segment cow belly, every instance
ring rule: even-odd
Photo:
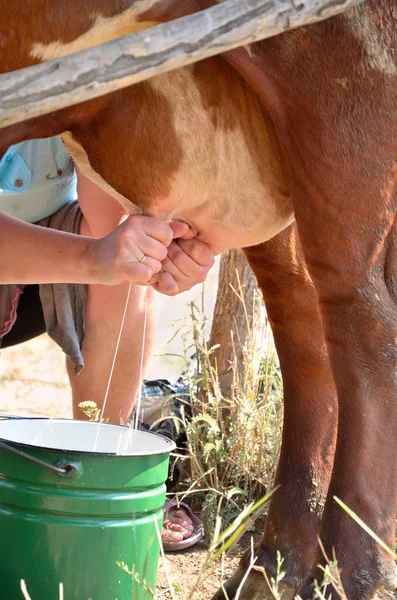
[[[170,190],[166,197],[152,199],[147,212],[166,219],[179,218],[189,223],[197,232],[199,238],[220,250],[230,247],[245,247],[268,240],[294,221],[292,205],[280,162],[277,144],[273,137],[269,120],[254,94],[234,71],[217,58],[202,63],[193,68],[186,68],[151,80],[148,84],[156,94],[165,99],[169,107],[170,121],[180,148],[180,164],[171,179]],[[164,152],[168,151],[166,135],[164,141]],[[157,145],[163,141],[157,138]]]
[[[238,74],[220,58],[204,61],[192,67],[180,69],[125,90],[111,100],[106,113],[112,137],[118,140],[116,169],[111,170],[100,152],[96,155],[89,150],[90,138],[81,141],[91,159],[92,170],[86,154],[71,136],[65,136],[68,148],[77,164],[84,173],[103,187],[107,186],[100,175],[113,187],[116,196],[130,212],[136,212],[137,207],[143,212],[166,220],[179,219],[188,222],[200,239],[210,244],[216,252],[231,247],[245,247],[263,242],[276,235],[293,221],[293,209],[281,164],[277,142],[269,118],[255,95]],[[109,130],[100,138],[100,131],[105,125],[102,117],[95,146],[104,148],[108,143]]]

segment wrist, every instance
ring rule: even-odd
[[[81,260],[77,261],[80,273],[79,274],[85,284],[102,284],[100,262],[98,259],[98,240],[94,238],[85,238],[86,244]]]

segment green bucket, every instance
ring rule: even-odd
[[[31,600],[58,600],[62,582],[64,600],[149,600],[154,596],[159,554],[159,535],[161,531],[169,460],[169,454],[176,445],[162,436],[112,425],[77,421],[42,419],[0,419],[0,600],[22,600],[21,580],[25,581]]]

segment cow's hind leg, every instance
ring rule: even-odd
[[[254,62],[261,74],[260,91],[271,112],[282,154],[301,242],[309,272],[316,288],[330,360],[338,393],[338,434],[332,478],[321,524],[321,538],[328,556],[335,550],[347,598],[351,600],[371,600],[380,585],[395,587],[394,561],[334,500],[335,495],[344,502],[382,539],[393,549],[395,539],[397,492],[397,404],[396,400],[397,334],[397,316],[394,293],[390,292],[389,263],[397,204],[397,51],[395,43],[397,22],[394,0],[369,1],[344,15],[270,39],[253,47]],[[322,579],[322,572],[315,568],[299,591],[303,600],[312,599],[312,578]],[[326,597],[339,598],[338,591],[327,591]],[[319,549],[314,565],[324,560]]]
[[[296,227],[292,226],[271,241],[244,251],[254,271],[263,294],[280,361],[284,387],[284,422],[282,448],[275,482],[281,486],[271,500],[264,534],[256,549],[256,565],[265,567],[269,579],[275,576],[277,550],[283,555],[286,575],[283,581],[283,599],[291,598],[293,591],[308,573],[313,562],[322,509],[329,483],[332,467],[337,425],[336,393],[326,351],[315,291],[307,272],[296,237]],[[239,597],[249,599],[270,597],[263,573],[252,571]],[[229,598],[233,597],[252,557],[247,552],[239,568],[225,586]],[[216,597],[224,597],[221,589]]]
[[[390,288],[390,253],[394,251],[392,242],[397,200],[397,125],[391,119],[387,131],[381,129],[382,120],[387,113],[385,105],[378,110],[363,98],[356,122],[329,131],[327,155],[319,156],[315,169],[310,168],[309,159],[310,151],[319,144],[320,126],[309,126],[309,116],[299,139],[299,153],[291,153],[291,162],[298,171],[294,196],[297,223],[309,270],[316,288],[326,336],[328,350],[338,394],[338,434],[332,478],[321,525],[321,538],[328,556],[335,550],[347,598],[351,600],[370,600],[380,586],[395,588],[396,584],[394,560],[334,501],[335,495],[355,512],[392,549],[395,539],[397,489],[397,405],[396,401],[397,333],[397,315],[394,292]],[[322,572],[314,566],[311,576],[298,591],[303,600],[312,599],[314,579],[322,580]],[[340,143],[340,148],[347,144],[350,152],[349,161],[344,160],[335,150]],[[377,128],[368,127],[363,138],[360,128],[371,121]],[[320,550],[314,565],[324,561]],[[341,596],[335,590],[330,593],[333,600]]]
[[[382,219],[361,225],[360,230],[371,238],[366,245],[356,238],[356,245],[351,240],[358,232],[345,232],[349,239],[339,239],[335,245],[335,227],[333,231],[332,251],[328,240],[321,240],[322,258],[320,262],[313,246],[308,243],[308,254],[311,271],[317,287],[326,330],[329,354],[333,366],[339,401],[339,417],[338,436],[333,475],[322,522],[321,537],[329,557],[335,551],[348,600],[366,600],[371,598],[379,586],[395,588],[397,583],[393,559],[347,514],[334,501],[335,496],[339,498],[355,512],[390,548],[394,548],[396,513],[397,483],[396,439],[397,424],[396,385],[396,352],[397,320],[394,293],[390,293],[385,276],[392,228],[387,224],[390,218],[385,211]],[[319,571],[314,569],[312,576],[299,592],[303,599],[312,598],[312,580],[321,578]],[[333,592],[332,598],[340,598],[337,593]],[[326,241],[329,252],[324,250]],[[317,563],[322,558],[319,552]]]
[[[389,547],[394,548],[397,488],[396,433],[397,429],[396,380],[396,357],[397,317],[394,294],[387,288],[386,272],[394,212],[379,201],[379,215],[377,219],[374,210],[368,210],[368,219],[362,220],[364,197],[357,213],[333,222],[331,235],[329,225],[319,226],[318,231],[323,233],[320,239],[313,240],[313,233],[305,232],[308,262],[317,289],[326,332],[328,348],[338,392],[339,425],[333,475],[323,517],[321,535],[328,557],[335,550],[348,600],[369,600],[379,586],[396,587],[394,561],[356,522],[335,503],[334,495],[348,505]],[[310,579],[299,592],[303,599],[312,598],[312,579],[322,577],[316,568]],[[354,223],[354,230],[346,226],[346,222]],[[332,598],[340,598],[334,591]]]

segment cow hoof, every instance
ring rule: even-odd
[[[251,570],[244,582],[238,595],[239,600],[274,600],[275,596],[270,590],[262,572]],[[224,585],[219,588],[212,598],[212,600],[233,600],[236,596],[238,590],[247,572],[240,566],[225,583]],[[294,596],[294,589],[284,586],[279,591],[279,597],[283,600],[293,600]]]
[[[383,578],[381,578],[380,591],[378,595],[374,598],[381,598],[390,599],[392,598],[397,599],[397,566],[393,563],[389,568],[384,570]]]

